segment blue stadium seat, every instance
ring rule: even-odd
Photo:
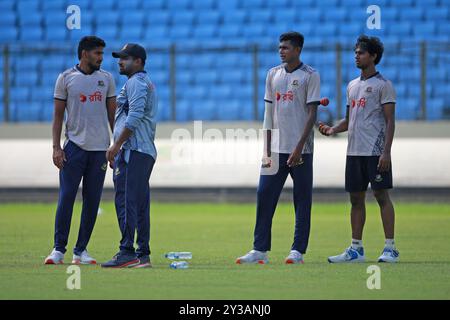
[[[97,27],[102,26],[108,26],[117,25],[117,24],[119,20],[119,12],[114,10],[109,10],[111,11],[103,11],[101,14],[95,15],[95,20]]]
[[[225,72],[220,72],[219,75],[219,79],[220,83],[225,84],[239,84],[244,82],[245,80],[245,73],[243,70],[239,69],[230,69]]]
[[[298,13],[298,18],[300,19],[296,20],[301,23],[304,22],[309,22],[317,24],[320,22],[322,16],[322,12],[321,10],[316,8],[311,8],[313,9],[304,10],[300,10]]]
[[[245,21],[247,17],[247,12],[242,10],[235,10],[233,11],[228,11],[224,12],[223,20],[225,25],[234,25],[243,24]]]
[[[172,11],[176,11],[182,9],[188,9],[190,6],[190,0],[172,0],[167,2],[167,8]]]
[[[50,26],[53,29],[59,28],[60,29],[65,29],[66,23],[66,21],[68,17],[69,16],[65,14],[65,10],[61,12],[52,12],[51,14],[45,15],[43,17],[43,24],[48,27]],[[82,14],[81,19],[81,23],[85,22],[84,21],[84,14]]]
[[[140,24],[132,25],[134,24],[123,25],[119,32],[119,38],[122,39],[126,39],[127,42],[139,42],[142,38],[143,30]]]
[[[195,15],[193,11],[186,11],[176,10],[172,15],[171,21],[173,25],[192,25],[194,21]]]
[[[78,29],[69,30],[68,33],[68,39],[71,41],[76,42],[78,43],[84,35],[85,36],[94,34],[93,29],[89,26],[83,26],[82,24],[82,28],[78,30]]]
[[[0,4],[0,9],[2,12],[9,11],[13,11],[15,3],[14,1],[1,1]]]
[[[140,0],[128,0],[124,1],[117,1],[117,10],[120,11],[132,11],[138,9],[142,1]]]
[[[164,0],[154,0],[150,1],[142,1],[142,9],[146,11],[156,9],[166,9],[166,1]]]
[[[41,13],[39,12],[31,12],[33,11],[24,13],[18,15],[18,18],[19,26],[23,28],[24,27],[39,27],[42,21],[43,17]]]
[[[204,70],[200,72],[199,72],[194,75],[195,83],[198,85],[205,86],[212,85],[217,81],[218,77],[218,73],[214,70]]]
[[[276,15],[280,14],[282,13],[277,11],[281,8],[288,8],[290,5],[290,0],[270,0],[272,1],[267,1],[266,6],[272,10],[277,10]]]
[[[45,29],[44,38],[44,40],[54,42],[63,42],[66,40],[68,32],[67,32],[65,28],[54,28],[50,27]]]
[[[98,12],[102,12],[108,10],[112,10],[117,2],[116,0],[104,0],[100,1],[91,1],[91,9],[94,11]]]
[[[12,11],[5,11],[7,12],[2,12],[2,19],[0,19],[0,26],[2,29],[5,25],[7,27],[10,26],[15,26],[16,22],[16,14]]]
[[[314,31],[315,31],[315,35],[319,37],[329,37],[334,36],[336,32],[336,28],[337,28],[335,24],[327,23],[322,23],[324,24],[317,25],[317,26]]]
[[[323,21],[325,22],[336,21],[337,23],[341,23],[347,19],[347,9],[343,8],[327,8],[323,13]]]
[[[169,73],[166,71],[153,71],[150,77],[153,82],[157,85],[161,86],[162,85],[168,84],[169,78]]]
[[[41,28],[23,28],[20,30],[19,39],[21,41],[32,41],[36,42],[41,41],[43,37],[43,33]]]
[[[38,11],[39,3],[39,1],[29,0],[22,0],[16,2],[17,6],[16,8],[19,14],[22,15],[23,13],[30,12],[34,12]]]
[[[200,10],[208,10],[208,11],[215,7],[216,1],[214,0],[204,0],[200,1],[192,1],[192,8],[197,11]]]
[[[404,7],[400,6],[400,8],[402,8],[399,13],[399,17],[401,21],[405,20],[406,21],[410,21],[414,23],[420,22],[423,18],[423,10],[420,8],[416,8]]]
[[[147,42],[152,42],[156,39],[157,40],[167,38],[168,36],[169,29],[165,26],[151,26],[153,27],[148,27],[144,29],[143,41]]]
[[[221,13],[217,11],[215,11],[201,10],[197,16],[196,14],[196,21],[197,25],[214,24],[219,24],[221,17]],[[199,2],[195,2],[193,3],[197,3]]]
[[[389,31],[389,35],[394,35],[403,37],[408,36],[410,35],[412,27],[411,28],[411,23],[407,22],[400,22],[393,25],[388,25],[387,27]]]
[[[272,11],[267,9],[262,9],[260,10],[252,10],[249,14],[249,22],[252,23],[269,23],[272,19]]]
[[[200,102],[193,104],[192,112],[192,116],[193,120],[205,120],[203,121],[212,120],[216,120],[218,116],[217,113],[217,103],[213,100],[201,100]]]
[[[226,103],[222,103],[218,100],[217,106],[218,110],[217,111],[218,120],[225,121],[233,121],[242,120],[242,113],[241,103],[237,100],[227,100],[227,102]]]
[[[363,30],[360,24],[356,23],[349,23],[347,24],[339,24],[338,27],[339,31],[339,35],[347,37],[353,41],[355,41],[357,37],[361,34]]]
[[[121,14],[119,19],[121,24],[122,24],[122,27],[129,27],[136,26],[142,27],[144,24],[145,18],[145,14],[143,11],[131,10],[130,11],[126,10],[125,12]]]
[[[254,10],[258,8],[263,8],[265,5],[266,0],[248,0],[244,1],[241,1],[240,3],[240,7],[242,8]]]
[[[187,85],[191,85],[193,82],[193,73],[185,71],[178,71],[176,75],[176,82],[182,87]]]
[[[438,98],[434,99],[428,99],[427,101],[426,112],[426,116],[427,120],[440,120],[443,118],[444,100],[443,98]]]
[[[35,72],[38,68],[39,65],[41,61],[40,57],[31,55],[26,55],[28,56],[20,57],[14,57],[14,58],[11,62],[13,65],[15,70],[19,73],[23,73],[27,71],[31,72]]]
[[[264,35],[265,31],[265,25],[261,24],[250,24],[252,25],[248,25],[243,31],[243,36],[252,42],[254,42],[252,40],[256,37],[258,37]]]
[[[191,106],[195,105],[195,102],[185,100],[181,100],[176,102],[176,121],[181,122],[185,122],[191,120],[192,118],[191,112],[192,110]]]
[[[22,122],[34,122],[42,120],[42,103],[38,102],[27,102],[25,103],[12,103],[12,111],[15,121]]]
[[[18,86],[20,87],[10,87],[10,97],[11,101],[25,101],[29,100],[30,92],[30,88],[28,87]]]
[[[237,7],[238,9],[239,3],[242,1],[238,0],[229,0],[225,1],[217,1],[217,5],[218,9],[222,12],[229,12],[234,11]]]
[[[420,23],[414,24],[413,33],[414,37],[418,40],[425,40],[431,38],[435,32],[436,28],[436,26],[434,22],[427,22],[423,23]]]
[[[222,25],[219,29],[218,33],[219,37],[227,38],[228,37],[236,37],[241,35],[242,30],[242,26],[238,25],[228,24]]]
[[[18,35],[18,31],[16,27],[7,26],[0,28],[0,42],[12,42],[17,40]]]
[[[217,33],[217,29],[215,26],[211,25],[207,25],[205,26],[197,26],[194,30],[193,36],[196,38],[204,39],[205,38],[210,38],[215,37]]]
[[[46,13],[54,11],[61,11],[66,12],[66,10],[68,6],[64,1],[42,1],[41,4],[42,11]]]

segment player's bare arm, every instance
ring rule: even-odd
[[[66,106],[66,101],[57,99],[54,99],[54,112],[52,128],[53,148],[53,161],[54,165],[60,169],[62,169],[65,161],[66,161],[65,154],[61,147],[60,142],[62,129],[64,118],[64,114]]]
[[[292,153],[288,159],[287,163],[290,167],[298,165],[302,163],[302,152],[305,144],[316,121],[317,113],[318,103],[312,103],[307,105],[309,110],[307,123],[306,122],[305,128],[300,140],[297,145],[295,149]]]
[[[381,172],[389,171],[391,164],[391,148],[393,140],[395,129],[395,104],[391,103],[383,104],[383,113],[386,123],[386,133],[384,149],[382,154],[379,159],[378,170]]]
[[[264,133],[264,149],[263,153],[262,166],[263,168],[267,168],[271,166],[271,141],[273,125],[273,119],[272,115],[273,111],[273,104],[270,102],[266,101],[265,104],[265,110],[263,127]]]
[[[107,160],[111,163],[114,163],[114,158],[118,153],[123,143],[129,139],[133,133],[133,131],[128,128],[125,127],[119,137],[110,148],[107,149],[106,156]]]
[[[319,131],[322,135],[329,136],[339,133],[344,132],[348,130],[349,116],[349,108],[347,107],[346,115],[344,119],[343,119],[336,125],[332,127],[329,126],[322,123],[319,124]]]
[[[116,98],[115,96],[113,97],[108,97],[106,100],[106,105],[107,109],[108,121],[112,132],[114,129],[114,124],[116,108]]]

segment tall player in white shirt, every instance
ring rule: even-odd
[[[395,217],[394,208],[388,192],[392,187],[391,150],[395,127],[395,108],[396,98],[394,89],[391,82],[383,77],[374,67],[380,62],[383,52],[383,45],[377,37],[360,36],[355,46],[355,59],[356,65],[361,71],[361,76],[351,81],[347,88],[347,116],[334,127],[320,125],[319,130],[323,135],[331,135],[348,130],[348,140],[345,189],[350,193],[351,206],[352,244],[342,254],[328,258],[329,263],[352,262],[365,262],[364,250],[362,244],[362,236],[366,213],[365,206],[365,196],[369,182],[380,208],[386,240],[384,249],[377,261],[382,262],[397,262],[399,258],[399,253],[394,244],[394,227]]]
[[[293,193],[295,212],[295,227],[294,240],[289,254],[285,261],[287,263],[303,263],[303,256],[306,252],[309,237],[312,196],[313,172],[313,126],[316,120],[317,109],[320,99],[320,78],[317,71],[300,61],[300,55],[304,40],[303,35],[296,32],[288,32],[280,36],[279,53],[283,64],[269,70],[266,81],[264,129],[267,133],[267,148],[263,162],[257,194],[257,213],[254,237],[253,250],[237,259],[237,263],[268,263],[267,253],[271,248],[271,232],[272,220],[280,194],[288,175],[292,177],[294,186]],[[271,174],[264,174],[264,168],[273,169]]]

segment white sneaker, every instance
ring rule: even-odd
[[[255,263],[262,264],[266,264],[269,262],[267,252],[260,251],[254,250],[252,250],[245,255],[236,259],[236,264],[247,264]]]
[[[84,264],[96,264],[96,260],[88,254],[87,250],[84,250],[81,254],[80,256],[74,254],[73,257],[72,264],[77,264],[75,265]]]
[[[299,251],[295,250],[291,250],[289,255],[286,257],[285,262],[287,264],[302,264],[304,263],[303,256]]]
[[[352,263],[365,262],[364,250],[362,247],[357,249],[352,248],[351,246],[345,250],[341,255],[333,256],[332,256],[328,258],[328,262],[333,263]]]
[[[44,262],[44,264],[62,264],[64,263],[63,258],[64,260],[64,253],[57,251],[54,248],[53,250],[48,257],[47,256]]]
[[[399,258],[399,251],[397,250],[398,249],[385,247],[381,255],[378,259],[378,262],[382,262],[393,263],[398,262]]]

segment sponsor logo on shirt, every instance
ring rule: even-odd
[[[356,107],[360,107],[364,108],[366,103],[366,98],[364,97],[358,100],[352,99],[352,108]]]
[[[294,97],[294,93],[291,91],[289,91],[285,93],[276,92],[276,97],[277,101],[293,101]]]
[[[372,87],[367,87],[366,90],[366,92],[370,93],[371,91],[372,93]]]
[[[106,86],[104,84],[104,81],[100,80],[98,82],[98,86],[102,87]]]
[[[377,174],[375,178],[376,183],[377,182],[381,182],[383,179],[381,175],[379,174]]]
[[[95,92],[89,95],[88,96],[88,97],[83,94],[80,94],[80,102],[84,103],[85,102],[86,102],[89,96],[89,102],[100,101],[101,103],[103,97],[101,92],[99,91],[95,91]]]

